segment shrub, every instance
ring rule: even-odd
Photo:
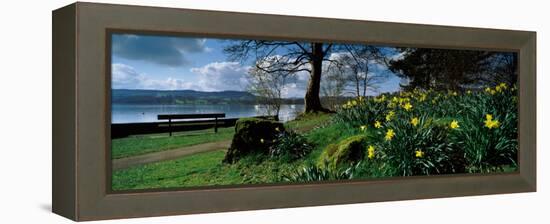
[[[500,170],[517,169],[517,88],[501,84],[495,87],[490,87],[477,91],[468,90],[462,93],[453,91],[414,90],[352,100],[341,106],[334,118],[334,122],[348,128],[350,133],[362,133],[369,136],[368,145],[376,148],[376,154],[363,159],[363,163],[358,172],[360,176],[369,176],[422,175],[469,172],[488,172]],[[335,145],[327,147],[324,153],[328,155],[337,151]],[[489,113],[494,117],[487,127],[485,117]]]
[[[326,147],[320,157],[318,163],[320,165],[327,164],[332,167],[334,167],[345,164],[357,163],[363,159],[365,152],[365,148],[367,139],[367,135],[356,135],[347,138],[341,141],[337,144],[331,144]]]
[[[335,114],[333,118],[334,122],[344,124],[351,128],[362,126],[360,125],[372,124],[376,121],[382,121],[388,109],[386,104],[381,102],[376,102],[371,99],[367,98],[360,98],[349,102],[357,101],[356,105],[350,104],[340,109],[337,114]]]
[[[272,146],[274,140],[279,132],[284,132],[285,130],[283,124],[275,121],[265,119],[253,118],[241,118],[236,122],[235,131],[231,145],[226,154],[224,160],[227,163],[233,163],[245,156],[251,154],[262,154],[267,155],[269,151],[270,146]]]
[[[372,143],[379,151],[377,159],[383,160],[388,166],[386,171],[395,175],[408,176],[453,173],[459,173],[464,171],[465,164],[462,158],[462,152],[453,147],[453,142],[447,142],[448,132],[455,131],[450,129],[446,125],[437,123],[433,119],[426,116],[419,116],[417,126],[410,123],[411,118],[398,117],[392,122],[387,124],[386,128],[377,132],[375,138],[380,140]],[[386,138],[390,130],[394,133],[391,139]]]
[[[274,141],[274,144],[270,148],[269,153],[270,157],[275,158],[281,158],[290,160],[290,161],[302,158],[309,154],[313,149],[312,145],[309,143],[305,137],[295,132],[291,131],[283,131],[279,133]]]
[[[322,181],[331,180],[338,180],[353,179],[355,170],[360,164],[354,165],[344,168],[338,168],[332,167],[327,164],[321,166],[317,166],[313,164],[308,164],[297,170],[287,175],[284,175],[282,179],[283,181],[298,182]]]
[[[517,138],[517,102],[514,101],[514,90],[492,96],[485,94],[477,96],[478,101],[485,101],[484,106],[475,107],[471,107],[464,116],[464,123],[462,131],[454,133],[450,136],[452,141],[456,142],[456,147],[466,150],[464,156],[468,164],[467,168],[469,172],[490,172],[499,170],[503,170],[504,166],[517,167],[517,149],[518,145]],[[491,115],[494,121],[498,121],[498,127],[490,128],[483,123],[487,120],[487,114]]]

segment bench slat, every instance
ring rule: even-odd
[[[211,113],[209,114],[162,114],[157,116],[158,121],[159,120],[178,119],[187,119],[206,118],[223,118],[225,117],[225,113]]]

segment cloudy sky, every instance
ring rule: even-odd
[[[112,38],[112,89],[145,89],[168,90],[182,90],[187,89],[201,91],[214,91],[233,90],[244,91],[247,85],[246,74],[253,62],[231,62],[223,52],[223,47],[229,43],[221,39],[190,38],[161,36],[129,35],[114,34]],[[299,73],[295,82],[288,85],[285,89],[285,97],[303,97],[308,79],[308,73]],[[380,87],[379,92],[397,91],[400,79],[393,75],[388,78]]]

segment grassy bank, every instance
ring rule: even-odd
[[[278,159],[261,158],[250,156],[241,160],[234,164],[226,164],[222,163],[225,153],[225,149],[192,155],[175,160],[154,163],[113,171],[113,190],[144,189],[157,188],[224,185],[266,183],[280,182],[284,181],[281,177],[289,175],[304,164],[311,164],[315,163],[325,144],[342,138],[341,133],[345,132],[345,127],[340,125],[329,125],[332,116],[328,114],[305,115],[299,119],[286,124],[287,128],[303,131],[306,137],[317,147],[305,158],[291,162],[276,160]],[[165,145],[168,138],[162,138],[157,140]]]
[[[162,151],[188,146],[205,143],[217,141],[227,140],[231,139],[234,133],[234,127],[228,127],[226,128],[219,128],[218,133],[214,133],[213,129],[191,132],[187,132],[175,133],[174,136],[170,137],[165,134],[159,134],[135,136],[112,140],[112,158],[116,159]]]

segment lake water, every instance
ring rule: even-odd
[[[266,115],[265,110],[262,106],[258,105],[139,105],[117,104],[112,104],[112,123],[128,123],[151,122],[157,122],[157,114],[190,114],[213,113],[225,113],[227,118],[239,118]],[[286,121],[294,119],[298,113],[303,111],[304,106],[302,103],[297,105],[282,105],[279,117],[281,121]]]

